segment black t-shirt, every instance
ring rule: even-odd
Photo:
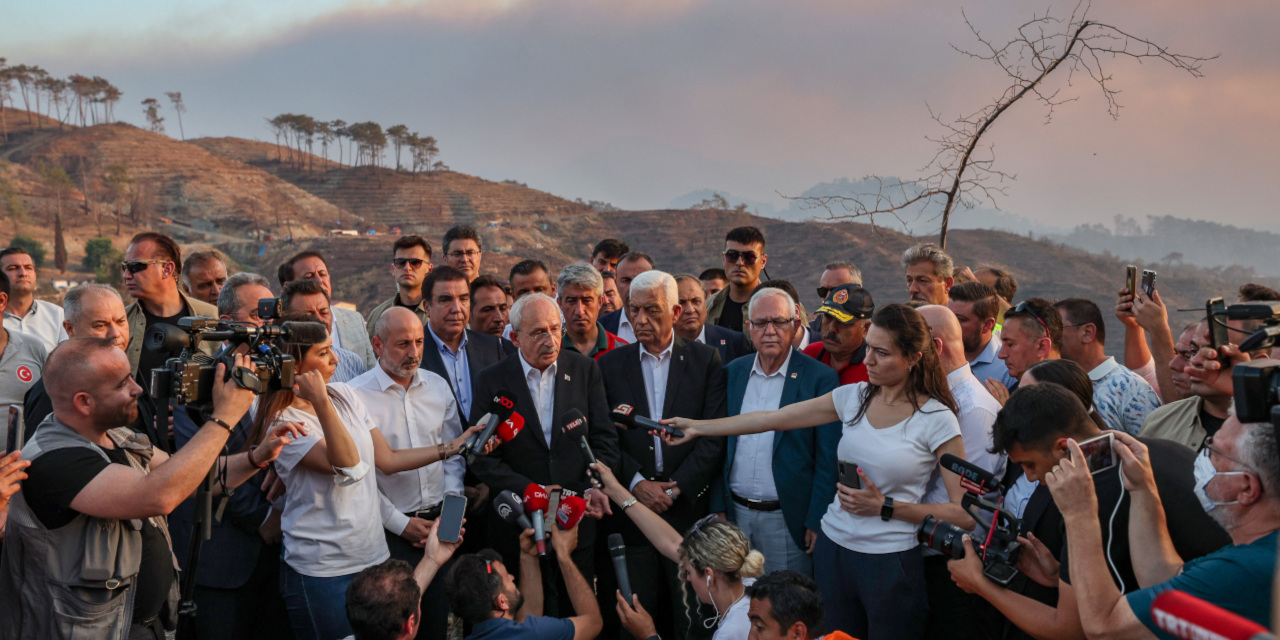
[[[397,293],[394,299],[394,306],[402,307],[407,309],[416,311],[419,305],[417,303],[413,304],[407,304],[402,301],[399,294]]]
[[[1225,422],[1225,418],[1219,418],[1210,414],[1202,403],[1199,413],[1201,424],[1206,433],[1206,439],[1215,435],[1220,429]]]
[[[1193,491],[1195,481],[1193,468],[1196,452],[1176,442],[1162,439],[1138,438],[1148,447],[1153,471],[1165,514],[1167,526],[1176,550],[1185,562],[1205,555],[1232,543],[1229,535],[1204,511]],[[1114,469],[1095,475],[1104,552],[1110,559],[1113,581],[1119,573],[1123,591],[1127,593],[1140,588],[1132,568],[1128,532],[1131,498],[1123,488],[1118,464]],[[1070,585],[1068,547],[1064,545],[1060,559],[1060,578]]]
[[[150,381],[150,371],[163,365],[168,358],[180,356],[182,350],[172,351],[154,351],[147,349],[144,343],[141,353],[137,372],[145,389],[149,389]],[[144,314],[147,330],[156,324],[170,324],[176,326],[180,318],[192,315],[184,303],[183,309],[175,316],[156,316],[151,314],[144,305],[140,305]],[[144,329],[144,335],[138,338],[145,338],[146,333]]]
[[[744,303],[735,302],[726,291],[726,299],[721,314],[716,323],[717,325],[728,328],[740,332],[744,331],[743,325],[744,321],[743,313]]]
[[[109,463],[93,450],[82,447],[71,447],[50,452],[38,457],[27,470],[28,478],[23,484],[23,494],[32,511],[47,529],[56,529],[67,525],[80,514],[71,508],[71,502],[82,489],[110,464],[128,464],[126,451],[118,449],[105,449]],[[145,519],[141,532],[143,542],[141,564],[134,585],[136,589],[133,620],[144,620],[159,614],[168,596],[174,574],[171,552],[162,532]]]

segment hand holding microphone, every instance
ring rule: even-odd
[[[525,513],[532,522],[532,527],[535,533],[535,542],[540,556],[546,556],[547,550],[544,517],[549,504],[549,497],[546,491],[542,486],[532,482],[525,490],[523,500]]]
[[[465,455],[468,464],[473,463],[476,456],[486,449],[487,444],[497,430],[500,425],[513,416],[515,404],[514,396],[507,391],[497,391],[490,400],[489,407],[489,419],[482,431],[464,444],[459,454]]]
[[[552,544],[560,562],[572,562],[571,555],[577,546],[579,538],[579,530],[577,526],[586,511],[586,502],[581,496],[570,495],[562,498],[556,514],[556,526],[551,533]]]
[[[691,433],[687,434],[676,426],[665,424],[638,413],[632,405],[626,404],[618,404],[611,411],[611,416],[614,421],[630,429],[639,429],[650,432],[656,432],[665,436],[670,444],[680,444],[686,441],[686,434],[690,437],[697,434]],[[672,422],[679,419],[669,419],[665,422]]]
[[[586,420],[580,410],[573,408],[563,414],[561,420],[563,433],[577,441],[588,466],[587,474],[593,486],[597,489],[604,489],[599,474],[591,465],[595,464],[597,460],[588,442]]]

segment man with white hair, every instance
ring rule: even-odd
[[[920,243],[909,248],[902,254],[901,263],[905,271],[910,299],[924,301],[932,304],[946,306],[949,300],[949,291],[954,283],[954,265],[951,257],[940,248],[932,243]]]
[[[789,570],[812,576],[812,552],[822,518],[836,494],[836,453],[842,432],[839,421],[816,427],[729,437],[719,490],[712,495],[712,511],[725,513],[747,536],[753,548],[764,552],[766,572]],[[791,346],[801,323],[789,294],[779,289],[766,287],[756,292],[748,302],[746,327],[757,350],[754,358],[742,358],[726,365],[729,416],[755,411],[771,410],[823,396],[840,385],[837,372]]]
[[[726,416],[725,376],[718,349],[677,336],[673,328],[681,312],[677,282],[669,273],[653,270],[639,274],[631,283],[626,307],[638,342],[615,349],[598,359],[610,405],[631,404],[637,414],[656,420],[677,416],[710,419]],[[720,470],[724,447],[724,438],[701,438],[677,446],[640,430],[620,431],[621,465],[615,473],[640,501],[664,518],[676,531],[684,531],[710,511],[709,487]],[[676,637],[674,630],[689,627],[683,615],[661,615],[665,613],[686,611],[680,586],[679,566],[663,557],[627,517],[616,517],[610,523],[626,540],[632,590],[646,603],[670,602],[670,607],[652,607],[660,636]],[[601,589],[602,593],[612,594],[614,589]]]
[[[220,320],[247,323],[260,327],[267,322],[258,316],[258,302],[263,299],[273,297],[267,279],[259,274],[248,272],[242,272],[230,276],[225,282],[216,301]]]
[[[565,339],[562,348],[571,349],[598,360],[600,355],[628,343],[605,329],[598,319],[604,288],[603,276],[593,267],[583,262],[566,265],[557,277],[556,288],[558,292],[557,300],[565,322]]]
[[[618,435],[612,420],[600,370],[594,360],[574,351],[560,348],[563,333],[559,309],[552,297],[537,292],[524,295],[511,307],[512,340],[518,351],[474,376],[474,400],[469,423],[476,424],[489,410],[490,399],[499,391],[511,394],[525,426],[517,435],[490,454],[477,457],[470,470],[495,493],[508,490],[521,495],[530,484],[557,485],[585,496],[588,502],[588,514],[597,519],[610,512],[605,494],[592,488],[587,476],[587,462],[578,442],[583,432],[594,455],[612,468],[618,468]],[[572,559],[589,583],[595,578],[593,557],[596,526],[592,518],[579,523],[580,541]],[[515,526],[495,521],[491,541],[507,566],[519,566],[519,531]],[[570,600],[567,591],[554,587],[555,579],[548,580],[546,615],[564,617]],[[573,408],[582,413],[587,422],[568,434],[564,430],[566,413]]]

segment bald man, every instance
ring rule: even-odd
[[[463,430],[455,397],[447,381],[432,371],[419,368],[423,357],[425,336],[423,323],[414,311],[404,307],[393,306],[386,309],[375,322],[371,342],[377,358],[376,366],[350,381],[350,386],[363,401],[373,419],[392,448],[433,447],[460,437]],[[446,493],[464,494],[465,464],[462,456],[452,456],[446,461],[403,472],[388,474],[377,471],[377,482],[382,504],[384,532],[392,557],[416,565],[422,558],[424,550],[416,545],[426,539]],[[443,589],[444,581],[436,580],[423,595],[418,638],[444,638],[447,634],[448,598]]]
[[[960,424],[965,456],[969,462],[1000,477],[1004,474],[1005,456],[991,453],[993,425],[1001,406],[973,374],[965,354],[961,325],[955,314],[947,306],[927,305],[917,309],[929,326],[942,369],[947,373],[947,381],[958,408],[957,417]],[[973,630],[973,635],[959,637],[994,637],[1000,617],[993,607],[979,596],[966,593],[957,587],[951,579],[947,564],[948,556],[928,553],[925,558],[925,572],[930,608],[927,637],[956,637],[955,630]],[[949,499],[941,474],[948,473],[936,469],[923,503],[928,504],[947,503]]]
[[[159,617],[177,575],[164,517],[197,488],[226,444],[231,431],[254,401],[254,394],[229,380],[215,385],[212,416],[186,446],[172,457],[152,447],[147,438],[124,426],[137,418],[137,396],[142,392],[132,376],[129,358],[110,338],[72,338],[57,347],[46,364],[45,374],[54,410],[24,449],[24,457],[32,462],[23,490],[10,503],[10,521],[26,524],[7,530],[10,544],[0,566],[0,582],[11,588],[0,588],[0,611],[6,611],[5,636],[61,638],[61,623],[47,606],[70,583],[86,602],[112,603],[74,614],[110,635],[142,637],[149,631],[163,638]],[[252,460],[253,451],[228,457],[225,481],[229,487],[243,482],[270,460],[271,447],[263,446]],[[238,357],[236,365],[247,366],[247,360]],[[117,597],[131,589],[129,597]]]

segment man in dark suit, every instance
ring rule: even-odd
[[[592,489],[587,476],[587,461],[576,438],[563,433],[564,413],[575,408],[586,418],[587,441],[598,459],[616,469],[619,461],[617,431],[610,417],[601,371],[593,359],[570,350],[561,350],[562,329],[559,309],[554,300],[542,293],[529,293],[518,300],[511,310],[512,336],[517,352],[479,373],[474,382],[475,399],[470,418],[478,421],[488,409],[488,399],[501,390],[515,397],[515,410],[524,418],[524,429],[489,455],[476,457],[471,469],[495,494],[507,489],[521,495],[529,484],[557,485],[585,496],[588,502],[588,514],[598,519],[608,511],[608,498],[599,490]],[[587,518],[579,524],[579,544],[572,557],[589,584],[594,578],[595,519]],[[519,529],[501,522],[494,522],[490,541],[509,567],[519,567]],[[549,616],[570,616],[568,592],[561,578],[544,571],[544,583],[554,579],[555,588],[544,588],[544,609]]]
[[[728,437],[726,460],[712,496],[712,510],[724,513],[746,533],[752,547],[765,553],[765,571],[790,570],[812,576],[811,552],[823,517],[835,496],[837,472],[836,452],[842,433],[839,421],[817,427]],[[838,375],[828,367],[794,349],[792,343],[802,321],[786,291],[765,287],[754,294],[747,307],[747,327],[758,350],[754,358],[742,358],[726,366],[728,381],[728,415],[774,409],[825,395],[838,386]]]
[[[599,359],[610,407],[623,403],[633,406],[638,413],[656,420],[675,416],[711,419],[725,416],[725,380],[719,352],[705,345],[678,337],[673,327],[681,312],[675,278],[664,272],[652,270],[639,275],[631,284],[628,305],[638,343],[619,347]],[[675,446],[640,429],[618,433],[622,460],[616,475],[644,505],[660,515],[678,531],[683,532],[710,511],[710,486],[720,469],[724,445],[723,438],[706,438]],[[619,515],[609,520],[607,526],[624,534],[632,589],[654,614],[660,636],[682,638],[690,627],[678,576],[679,566],[663,557],[628,518]],[[670,607],[657,606],[670,601]]]
[[[473,395],[473,380],[479,372],[515,352],[515,346],[500,337],[474,331],[468,328],[470,309],[470,290],[465,275],[453,267],[443,266],[437,268],[427,275],[422,284],[423,298],[427,308],[427,337],[421,367],[439,375],[448,381],[457,399],[460,415],[469,416],[475,399]],[[488,406],[486,400],[481,402],[481,406]]]
[[[751,354],[753,350],[744,334],[716,325],[706,323],[707,313],[705,303],[705,293],[700,279],[690,274],[676,276],[681,312],[676,321],[675,328],[676,334],[685,340],[698,342],[716,348],[720,353],[722,362],[726,365],[739,357]]]
[[[632,281],[642,273],[655,268],[652,258],[643,252],[633,251],[622,256],[618,263],[616,273],[616,283],[622,304],[621,308],[600,318],[600,322],[605,329],[621,338],[629,343],[636,343],[635,336],[626,308],[630,288]]]

